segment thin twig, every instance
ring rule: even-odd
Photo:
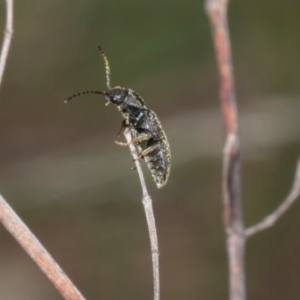
[[[225,127],[226,141],[223,156],[222,196],[224,215],[224,225],[227,236],[227,249],[229,260],[230,296],[230,300],[246,300],[246,295],[244,261],[244,246],[245,242],[242,211],[241,186],[240,163],[240,152],[238,132],[238,121],[235,96],[234,79],[232,71],[232,64],[230,42],[227,21],[227,10],[228,0],[206,0],[206,11],[210,20],[220,80],[220,96],[223,118]]]
[[[2,47],[0,58],[0,88],[2,81],[4,72],[7,59],[12,38],[13,32],[13,0],[6,0],[6,25],[4,33],[4,37]]]
[[[144,208],[146,216],[147,224],[149,232],[151,248],[152,256],[153,273],[154,285],[154,300],[159,300],[160,298],[159,270],[159,258],[158,243],[157,234],[154,215],[152,203],[152,199],[148,193],[142,169],[138,159],[137,160],[138,155],[135,146],[131,142],[132,137],[130,131],[127,127],[124,131],[124,135],[129,145],[130,150],[133,158],[135,162],[136,167],[140,180],[143,194],[142,201]]]
[[[249,237],[257,233],[273,226],[279,219],[291,206],[296,200],[300,194],[300,159],[299,157],[297,164],[294,180],[294,182],[290,191],[288,195],[278,207],[278,208],[260,222],[250,227],[245,230],[245,234],[248,238]]]
[[[45,274],[63,297],[68,300],[83,300],[85,299],[73,284],[57,263],[53,259],[50,255],[37,239],[9,205],[4,198],[0,195],[0,221],[18,242],[28,254],[37,264],[39,267]]]

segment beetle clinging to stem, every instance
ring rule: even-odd
[[[106,83],[108,91],[89,90],[79,92],[67,98],[64,102],[67,102],[76,97],[85,94],[99,94],[104,95],[107,101],[106,105],[111,103],[117,106],[124,119],[122,125],[119,135],[123,131],[125,127],[129,127],[132,137],[131,142],[138,148],[138,159],[144,159],[158,188],[163,187],[167,182],[170,173],[171,161],[170,147],[166,135],[156,114],[145,106],[144,100],[133,90],[118,86],[111,88],[110,81],[110,69],[108,60],[100,45],[98,48],[104,60],[106,73]],[[128,146],[130,144],[116,141],[117,144],[124,146]]]

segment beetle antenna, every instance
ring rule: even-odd
[[[89,90],[85,91],[82,91],[72,95],[65,100],[64,102],[66,103],[70,101],[72,99],[81,95],[88,94],[101,94],[107,96],[108,96],[110,95],[106,92],[93,90]]]
[[[110,68],[108,60],[106,55],[103,50],[101,46],[98,46],[98,48],[104,60],[105,65],[106,77],[106,81],[107,81],[106,83],[109,90],[111,90],[110,79]]]

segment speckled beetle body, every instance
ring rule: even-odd
[[[108,92],[98,91],[85,91],[77,93],[67,98],[66,102],[80,95],[90,93],[100,94],[104,95],[109,104],[111,103],[117,106],[124,119],[122,123],[121,132],[125,127],[129,127],[132,137],[132,142],[137,147],[139,155],[137,159],[144,159],[158,188],[163,187],[167,182],[170,173],[171,161],[170,147],[166,135],[156,114],[145,106],[144,100],[133,90],[118,86],[113,88],[110,87],[110,70],[107,58],[100,46],[99,49],[105,62]],[[127,146],[127,143],[116,142],[117,144]]]

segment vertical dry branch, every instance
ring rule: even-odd
[[[228,0],[206,0],[206,11],[210,20],[213,39],[216,55],[220,81],[220,95],[222,114],[224,122],[226,139],[223,156],[222,192],[222,196],[224,215],[224,224],[227,237],[227,249],[229,261],[230,295],[231,300],[246,300],[244,261],[244,246],[245,242],[242,212],[241,186],[240,163],[240,152],[238,132],[238,122],[235,95],[234,81],[232,67],[230,41],[227,23],[227,10]]]
[[[154,215],[152,203],[152,200],[147,190],[145,181],[141,167],[139,162],[137,152],[135,147],[131,141],[132,137],[130,131],[127,127],[124,131],[124,135],[129,145],[130,150],[133,157],[140,180],[142,188],[143,195],[142,200],[146,217],[149,234],[152,257],[153,276],[154,284],[154,300],[160,300],[160,291],[159,270],[159,257],[158,244],[157,233]]]

